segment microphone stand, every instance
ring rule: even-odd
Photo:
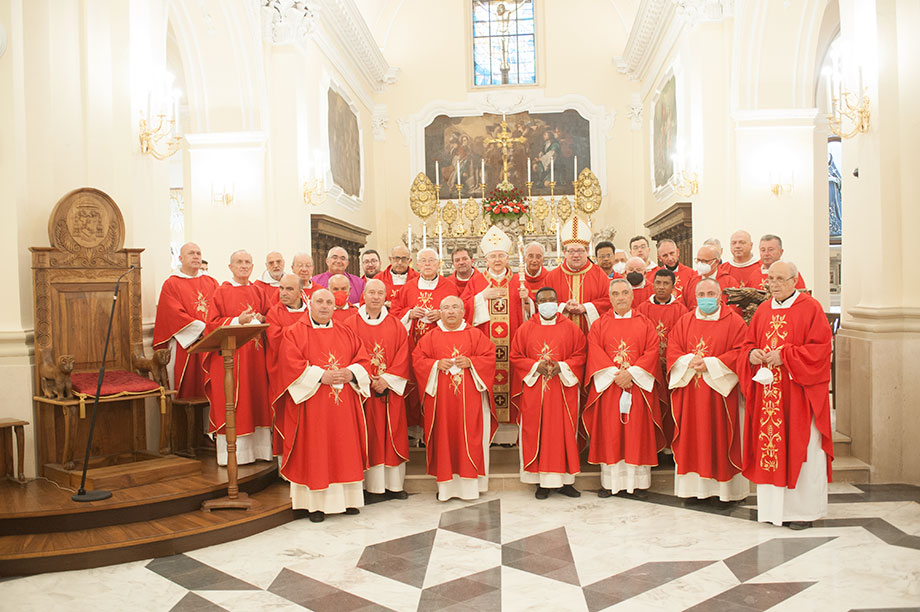
[[[77,493],[72,496],[72,500],[78,502],[88,502],[106,499],[112,496],[112,491],[102,490],[86,491],[85,487],[92,440],[96,420],[100,394],[104,376],[108,348],[120,283],[123,277],[135,268],[132,264],[116,281],[112,304],[101,364],[98,376],[96,393],[94,399],[90,426],[84,459],[80,486]]]

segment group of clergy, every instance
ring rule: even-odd
[[[747,497],[751,481],[757,484],[758,520],[802,529],[825,514],[832,453],[828,391],[832,334],[820,304],[808,294],[794,264],[782,260],[782,241],[776,236],[763,236],[757,259],[749,233],[738,231],[731,238],[731,260],[722,262],[719,242],[711,239],[699,249],[693,269],[679,263],[678,245],[666,239],[658,242],[658,266],[649,261],[649,241],[640,235],[629,242],[629,254],[601,241],[590,261],[591,230],[575,216],[562,227],[562,264],[547,271],[540,243],[526,245],[521,275],[508,266],[513,240],[495,226],[479,242],[487,269],[476,271],[468,248],[452,252],[453,274],[441,276],[439,252],[424,248],[416,253],[414,269],[408,248],[395,246],[383,272],[376,251],[364,252],[364,277],[347,273],[349,254],[338,246],[328,251],[325,273],[315,275],[310,255],[297,254],[287,275],[281,253],[269,253],[262,277],[252,283],[253,258],[243,250],[230,255],[231,281],[220,284],[200,272],[201,250],[192,242],[181,247],[179,270],[164,283],[158,303],[153,345],[171,350],[170,379],[180,398],[206,397],[210,402],[208,432],[216,437],[218,463],[227,463],[221,357],[190,355],[185,350],[201,336],[222,325],[269,324],[264,335],[238,349],[234,363],[239,463],[278,457],[282,476],[290,482],[293,506],[319,522],[329,513],[356,514],[366,501],[405,497],[404,484],[410,432],[425,446],[427,473],[437,478],[438,500],[475,499],[488,488],[489,449],[501,422],[512,428],[521,454],[521,481],[534,484],[538,500],[557,492],[570,497],[581,496],[574,486],[585,446],[589,463],[600,465],[601,497],[622,494],[644,498],[661,453],[673,453],[676,495],[692,503],[711,498],[727,504]],[[748,324],[723,297],[727,287],[757,287],[770,293]]]

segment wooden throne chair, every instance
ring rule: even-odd
[[[70,192],[57,202],[48,221],[50,247],[32,247],[35,356],[35,433],[40,475],[71,488],[79,485],[96,387],[116,280],[125,272],[115,310],[87,476],[87,488],[120,489],[200,473],[200,462],[170,455],[171,392],[156,358],[144,358],[141,303],[141,249],[124,248],[125,228],[121,212],[110,197],[97,189],[83,188]],[[161,429],[157,453],[147,450],[145,402],[152,397],[159,407]]]

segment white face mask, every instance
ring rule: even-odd
[[[548,319],[552,318],[557,314],[558,310],[558,302],[545,302],[537,305],[538,310],[540,314],[544,319]]]
[[[712,271],[710,264],[702,262],[696,262],[694,266],[694,270],[702,276],[707,276]]]
[[[613,266],[613,271],[618,274],[623,275],[626,269],[626,263],[621,261],[617,261]]]

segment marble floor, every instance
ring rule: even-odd
[[[645,501],[618,496],[600,500],[592,491],[575,500],[557,495],[538,502],[529,491],[489,492],[476,502],[437,502],[434,493],[418,493],[403,501],[389,501],[366,506],[358,516],[330,516],[320,525],[301,519],[245,539],[171,557],[92,569],[0,581],[0,610],[30,611],[79,610],[131,610],[192,612],[268,610],[360,611],[369,610],[554,610],[697,610],[701,611],[802,610],[920,610],[920,488],[901,485],[853,485],[831,484],[829,515],[809,530],[795,531],[754,522],[753,499],[727,510],[707,503],[688,507],[669,494],[652,492]]]

